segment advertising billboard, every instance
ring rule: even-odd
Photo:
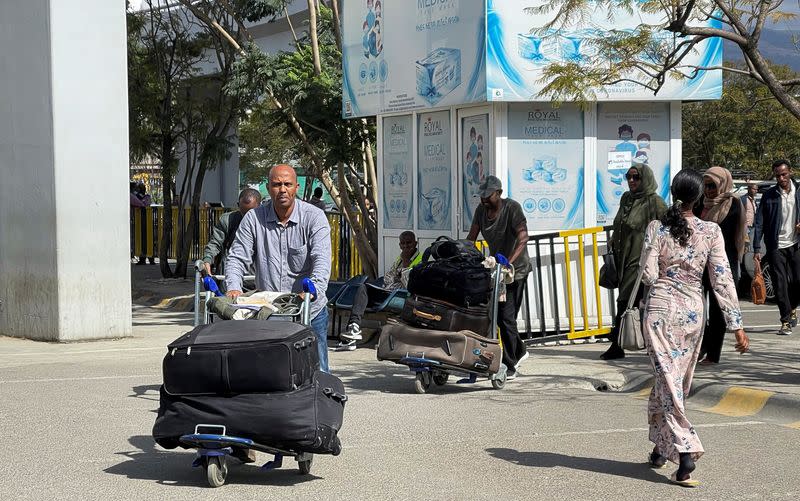
[[[493,101],[518,101],[547,100],[546,96],[538,96],[545,84],[542,80],[543,69],[554,63],[587,63],[597,55],[597,45],[592,41],[610,36],[612,31],[634,34],[639,24],[656,25],[663,22],[663,15],[657,12],[648,13],[639,9],[636,2],[623,2],[611,13],[607,4],[599,5],[588,17],[575,24],[543,31],[544,27],[556,17],[558,9],[542,14],[533,13],[529,8],[544,5],[546,0],[487,0],[487,99]],[[632,72],[625,77],[635,81],[625,81],[596,90],[597,101],[684,100],[719,99],[722,92],[722,70],[700,70],[695,78],[679,80],[669,77],[657,94],[637,83],[643,76]],[[715,37],[697,43],[694,51],[682,61],[682,66],[719,67],[722,63],[722,40]],[[660,52],[671,50],[683,41],[667,31],[656,31],[653,39],[659,48],[648,52],[655,59]],[[722,24],[713,18],[699,25],[720,28]]]
[[[575,105],[564,105],[556,109],[547,103],[511,103],[508,110],[508,173],[509,197],[520,203],[526,216],[529,231],[563,230],[584,227],[584,133],[583,112]]]
[[[410,0],[406,1],[350,0],[342,3],[343,69],[343,92],[342,113],[344,118],[375,115],[441,106],[485,101],[486,78],[485,65],[485,3],[481,0]]]

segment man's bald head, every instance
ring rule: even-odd
[[[279,217],[288,217],[294,207],[296,193],[298,188],[296,171],[290,166],[283,164],[274,166],[270,171],[268,190],[275,210]]]
[[[271,182],[274,176],[282,176],[289,175],[294,182],[297,183],[297,176],[296,172],[292,166],[285,164],[280,164],[272,167],[269,174],[268,178]]]

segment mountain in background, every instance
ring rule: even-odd
[[[762,33],[761,39],[759,43],[759,48],[763,56],[774,64],[780,64],[789,66],[793,71],[800,72],[800,30],[770,29],[765,28]],[[723,58],[727,61],[743,61],[741,50],[735,45],[725,40],[723,50]],[[798,39],[793,41],[793,37]]]

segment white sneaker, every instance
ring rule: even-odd
[[[349,351],[353,351],[357,349],[356,342],[354,339],[353,341],[345,342],[341,342],[332,350],[336,352]]]
[[[523,362],[529,358],[529,354],[527,350],[526,350],[525,354],[519,359],[514,368],[516,370],[515,371],[519,369]]]
[[[340,334],[340,339],[351,340],[362,340],[361,329],[359,325],[355,323],[350,323],[347,327],[346,331]]]

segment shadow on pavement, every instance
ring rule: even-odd
[[[643,462],[625,462],[607,459],[572,456],[548,452],[521,452],[513,449],[503,448],[490,448],[486,450],[492,457],[510,462],[517,465],[544,468],[552,468],[559,467],[611,475],[656,483],[669,484],[669,479],[652,470]]]
[[[131,436],[128,441],[137,450],[116,452],[128,459],[103,471],[109,474],[124,476],[131,479],[150,480],[163,485],[199,487],[207,486],[204,469],[191,467],[195,453],[181,449],[166,451],[158,448],[151,436]],[[228,475],[226,483],[240,484],[267,485],[275,487],[283,486],[287,487],[321,478],[313,475],[300,475],[292,459],[286,458],[282,469],[270,471],[260,471],[260,465],[273,457],[259,453],[256,464],[244,465],[234,458],[228,458]]]

